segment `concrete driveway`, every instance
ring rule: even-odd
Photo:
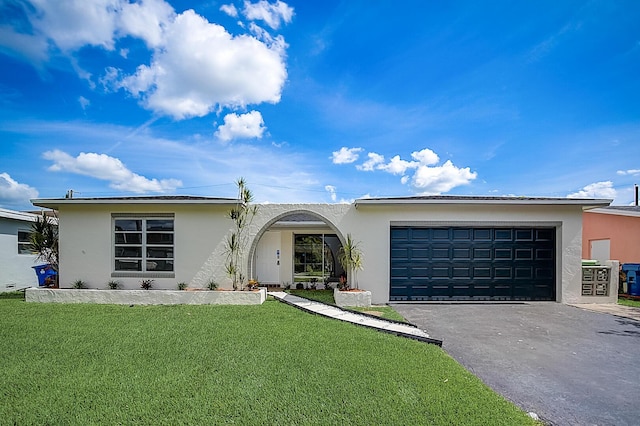
[[[546,423],[556,425],[640,425],[640,321],[585,310],[552,302],[535,302],[517,304],[393,304],[394,308],[408,320],[427,331],[431,337],[443,340],[443,349],[493,389],[526,411],[535,413]]]

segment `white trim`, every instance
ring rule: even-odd
[[[587,213],[592,213],[603,214],[623,216],[636,217],[640,217],[640,211],[621,210],[617,209],[596,208],[588,211]]]
[[[0,217],[10,219],[24,221],[32,222],[36,222],[39,216],[35,214],[31,213],[16,211],[0,208]]]
[[[556,199],[538,198],[520,198],[516,197],[510,198],[484,198],[480,197],[476,198],[458,198],[454,197],[446,198],[403,198],[381,199],[357,199],[354,203],[355,207],[371,205],[383,205],[387,206],[407,204],[444,204],[448,205],[455,204],[496,205],[579,205],[588,209],[597,207],[608,206],[614,200],[608,199],[568,199],[560,198]]]

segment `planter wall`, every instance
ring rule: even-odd
[[[371,291],[341,291],[337,289],[334,289],[334,299],[337,306],[342,307],[352,306],[359,307],[367,307],[371,306]]]
[[[197,304],[253,305],[262,304],[266,299],[267,292],[265,288],[254,291],[189,291],[167,290],[114,290],[76,289],[52,289],[28,288],[25,294],[25,301],[30,302],[53,303],[83,303],[106,304],[146,305]]]

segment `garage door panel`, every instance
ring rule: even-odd
[[[465,228],[392,227],[391,232],[391,300],[555,300],[555,238],[556,232],[554,228],[491,228],[487,227]]]

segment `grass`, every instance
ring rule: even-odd
[[[333,294],[333,290],[296,290],[292,289],[287,291],[288,293],[305,298],[318,301],[324,303],[331,304],[335,304],[335,302]]]
[[[288,290],[289,293],[298,296],[328,304],[334,305],[335,301],[333,295],[333,290]],[[372,307],[349,307],[345,309],[361,312],[368,312],[373,311],[379,313],[381,318],[404,322],[407,321],[391,307],[387,306],[374,306]]]
[[[310,425],[341,424],[520,425],[535,424],[526,414],[491,390],[437,347],[305,313],[276,301],[268,301],[260,306],[136,306],[28,303],[13,299],[0,300],[3,322],[0,338],[0,424],[175,424]]]
[[[619,297],[618,300],[618,304],[626,306],[635,307],[636,307],[640,308],[640,300],[623,298],[624,297]]]
[[[382,318],[397,321],[403,322],[407,322],[405,318],[395,311],[392,307],[388,306],[382,306],[377,305],[369,307],[350,307],[347,309],[355,311],[373,314]]]
[[[24,301],[25,295],[24,291],[11,291],[7,292],[0,292],[0,299],[23,299]]]

